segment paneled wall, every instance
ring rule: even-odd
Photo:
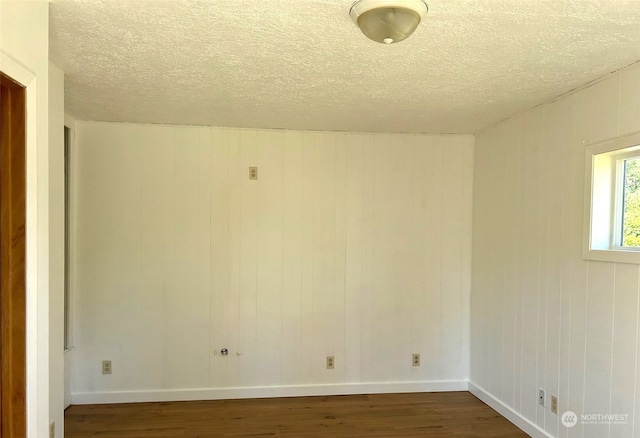
[[[74,401],[101,401],[86,395],[130,391],[134,400],[140,392],[216,388],[247,388],[385,382],[409,383],[403,389],[429,389],[424,382],[455,381],[465,387],[468,375],[473,137],[296,132],[98,123],[78,123],[76,249],[74,276],[76,299]],[[101,360],[113,360],[113,375],[101,375]],[[411,353],[421,353],[421,367],[411,367]],[[258,166],[258,181],[249,180],[248,166]],[[335,370],[325,369],[326,356],[335,356]],[[222,347],[230,350],[227,357],[216,354]]]
[[[473,265],[471,327],[471,381],[554,437],[637,437],[640,433],[640,383],[638,379],[639,265],[582,261],[582,250],[585,145],[640,130],[640,65],[634,65],[590,87],[518,116],[476,137],[473,222]],[[578,425],[569,429],[559,424],[558,416],[537,405],[538,387],[559,397],[559,413],[570,410],[578,414],[629,414],[628,422],[618,425]]]

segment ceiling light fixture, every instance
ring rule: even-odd
[[[390,44],[399,42],[409,37],[415,30],[428,11],[427,3],[423,0],[359,0],[352,4],[349,14],[354,22],[368,38],[379,43]]]

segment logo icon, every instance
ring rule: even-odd
[[[577,424],[577,414],[571,411],[567,411],[562,414],[561,419],[562,424],[569,429]]]

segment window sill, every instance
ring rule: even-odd
[[[591,249],[583,251],[583,259],[588,260],[620,263],[635,264],[640,264],[640,252],[635,250],[609,249]]]

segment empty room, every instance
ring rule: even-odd
[[[9,438],[286,437],[441,437],[640,438],[640,0],[0,0],[0,436]]]

